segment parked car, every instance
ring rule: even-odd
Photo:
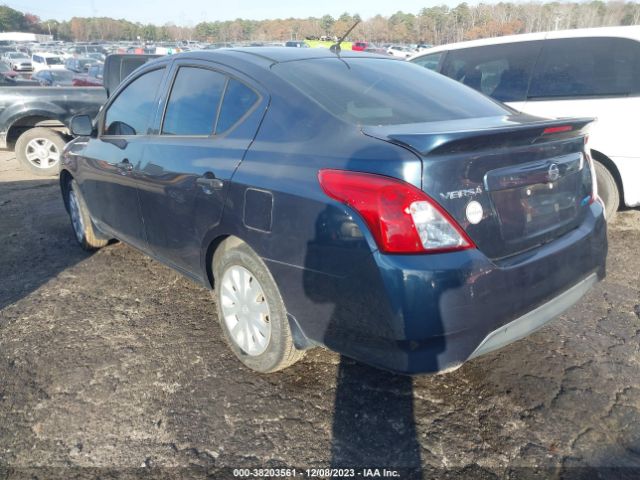
[[[50,53],[42,52],[39,53],[34,53],[31,60],[34,72],[37,72],[41,70],[48,70],[46,69],[57,70],[55,69],[61,70],[66,69],[63,60],[58,56]]]
[[[285,43],[285,47],[305,48],[309,48],[309,46],[306,42],[302,41],[288,41]]]
[[[65,61],[65,68],[73,72],[80,73],[87,72],[89,68],[97,63],[95,59],[84,57],[78,58],[70,58]]]
[[[0,88],[0,149],[14,150],[17,159],[22,167],[38,175],[46,176],[57,175],[60,167],[60,157],[64,146],[72,137],[68,128],[71,118],[76,114],[85,114],[93,118],[107,98],[108,92],[103,88],[55,87],[42,87],[35,81],[17,78],[10,82],[0,82],[0,87],[29,86],[34,88]],[[137,56],[132,60],[129,55],[111,55],[106,59],[110,67],[109,77],[111,88],[115,86],[137,67],[153,57]]]
[[[640,110],[640,26],[624,26],[548,32],[493,38],[436,47],[410,61],[442,73],[513,107],[527,113],[552,117],[579,116],[595,116],[599,120],[592,126],[589,138],[590,152],[594,160],[598,181],[598,191],[606,206],[606,217],[612,219],[621,202],[629,207],[640,206],[640,146],[636,143],[637,123],[636,112]]]
[[[12,79],[18,76],[18,73],[11,68],[9,64],[4,61],[0,61],[0,75],[6,79]]]
[[[103,63],[106,57],[107,56],[103,53],[97,52],[91,52],[87,53],[85,58],[89,58],[92,59],[97,62]]]
[[[87,73],[74,75],[72,82],[73,86],[103,86],[103,74],[104,64],[99,64],[97,65],[93,65],[88,69]]]
[[[411,57],[416,52],[408,47],[396,45],[388,46],[387,53],[392,56],[404,59]]]
[[[33,70],[33,66],[31,61],[29,57],[25,53],[19,52],[6,52],[3,56],[5,62],[8,63],[11,69],[17,71],[22,71],[29,72]]]
[[[456,82],[407,62],[358,52],[266,47],[194,52],[158,59],[142,66],[113,92],[93,123],[87,116],[76,116],[70,125],[77,138],[65,147],[60,178],[62,194],[78,243],[87,250],[101,247],[114,237],[131,244],[205,286],[215,289],[217,316],[233,353],[249,368],[266,373],[292,365],[308,347],[323,345],[358,360],[401,373],[444,371],[530,333],[578,300],[605,273],[606,223],[593,186],[593,171],[584,145],[590,119],[548,120],[518,113]]]
[[[364,51],[369,47],[369,43],[368,42],[358,41],[359,42],[354,42],[352,45],[352,50],[355,51]]]
[[[11,87],[38,86],[38,82],[23,77],[17,74],[13,71],[9,70],[5,76],[2,70],[4,68],[9,68],[2,62],[0,62],[0,87]],[[14,75],[10,75],[11,72]]]
[[[382,47],[378,47],[370,43],[368,47],[364,49],[364,52],[377,54],[380,55],[387,55],[388,57],[387,49],[386,49]]]
[[[32,75],[31,79],[36,81],[43,86],[72,86],[73,82],[74,72],[67,70],[41,70]]]

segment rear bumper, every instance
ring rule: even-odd
[[[468,358],[469,360],[501,348],[527,336],[543,326],[551,320],[565,311],[580,300],[598,280],[598,276],[594,273],[551,300],[520,317],[489,333]]]
[[[293,270],[273,263],[270,268],[280,286],[287,307],[308,339],[350,357],[381,368],[405,374],[430,373],[454,369],[470,359],[523,337],[552,319],[574,303],[599,279],[604,277],[607,248],[606,227],[600,203],[594,203],[587,219],[580,227],[543,246],[500,262],[493,262],[476,249],[438,255],[384,255],[376,251],[347,278],[330,277],[306,270]],[[294,280],[298,271],[304,276],[300,283]]]

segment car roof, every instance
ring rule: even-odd
[[[431,48],[426,51],[412,57],[410,60],[427,55],[444,51],[489,45],[493,45],[529,41],[551,39],[576,38],[595,37],[613,37],[634,39],[640,41],[640,25],[627,26],[603,27],[562,30],[513,35],[481,39],[442,45]]]
[[[283,47],[242,47],[240,48],[225,48],[214,50],[202,50],[182,53],[170,56],[173,58],[186,58],[206,60],[222,61],[225,58],[233,58],[233,59],[267,67],[279,63],[312,59],[331,58],[337,58],[337,55],[328,49],[322,48],[295,49]],[[380,58],[389,59],[389,56],[385,56],[348,50],[344,50],[340,52],[340,58]]]

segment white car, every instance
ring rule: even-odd
[[[638,115],[640,108],[640,26],[623,26],[547,32],[509,36],[471,41],[434,47],[427,52],[411,57],[409,61],[444,74],[511,106],[526,113],[546,117],[596,117],[597,121],[591,126],[589,144],[597,173],[599,194],[605,204],[607,218],[612,219],[621,201],[628,207],[640,206],[640,138]]]
[[[64,62],[60,56],[54,54],[43,52],[33,53],[31,60],[33,67],[34,72],[49,69],[53,70],[60,69],[65,69]]]
[[[387,48],[387,53],[395,57],[406,59],[412,56],[416,52],[408,47],[404,46],[393,45]]]
[[[16,71],[33,71],[32,63],[28,55],[24,53],[15,51],[17,52],[6,52],[3,56],[4,60],[9,64],[10,68]]]

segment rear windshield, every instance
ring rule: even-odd
[[[338,57],[278,63],[272,68],[275,73],[314,100],[334,115],[353,124],[364,125],[389,125],[450,120],[478,117],[504,115],[507,110],[488,98],[446,77],[410,63],[393,60],[369,58],[339,58]]]

